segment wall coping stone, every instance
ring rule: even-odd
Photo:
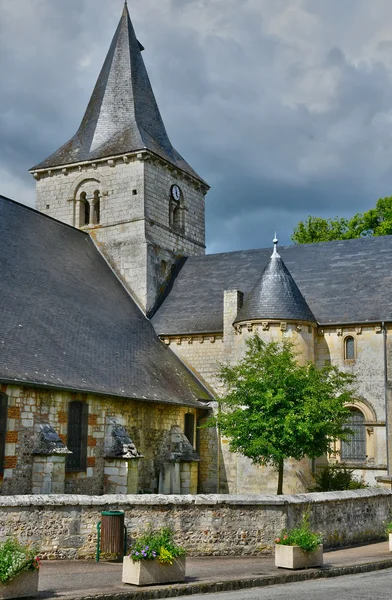
[[[63,494],[0,496],[0,508],[35,506],[90,506],[98,506],[117,505],[128,506],[189,505],[228,505],[239,506],[244,505],[263,506],[279,506],[293,504],[302,504],[339,502],[361,498],[392,496],[392,490],[380,488],[367,488],[359,490],[350,491],[315,493],[276,496],[272,495],[259,495],[255,494],[243,495],[226,495],[222,494],[210,495],[158,495],[154,494],[138,495],[109,495],[95,496]]]

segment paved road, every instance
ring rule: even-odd
[[[224,592],[220,594],[205,594],[192,596],[192,600],[230,600],[392,600],[392,569],[388,569],[369,573],[338,577],[329,579],[321,579],[299,583],[295,583],[231,592]]]

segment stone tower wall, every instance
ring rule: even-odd
[[[145,313],[152,309],[170,277],[174,265],[180,256],[205,254],[205,190],[195,181],[144,152],[137,155],[37,173],[37,194],[36,207],[41,212],[75,227],[79,227],[90,234],[116,273],[121,278]],[[182,191],[181,206],[184,228],[179,234],[170,224],[170,190],[175,183]],[[83,206],[81,196],[86,194],[87,199],[92,205],[95,191],[100,193],[100,219],[97,225],[81,226]]]

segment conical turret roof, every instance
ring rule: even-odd
[[[75,136],[47,159],[32,169],[41,169],[103,158],[143,150],[148,150],[160,156],[178,168],[203,181],[173,147],[167,134],[151,85],[141,53],[143,48],[137,39],[129,14],[127,5],[125,4],[122,16],[80,127]]]
[[[244,303],[237,316],[235,323],[246,321],[259,320],[263,319],[268,320],[287,320],[311,322],[315,323],[316,319],[307,304],[306,301],[284,263],[277,250],[277,245],[278,241],[275,237],[274,244],[274,251],[269,262],[255,286],[246,298]]]

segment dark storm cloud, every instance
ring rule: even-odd
[[[371,4],[366,0],[316,2],[312,0],[147,0],[129,5],[138,37],[146,48],[144,56],[170,137],[179,151],[213,187],[207,198],[207,231],[209,252],[268,245],[276,228],[282,242],[287,243],[294,225],[309,214],[345,216],[369,208],[379,196],[392,195],[392,26],[392,5],[386,0]],[[123,7],[119,0],[0,0],[0,192],[32,205],[34,201],[34,182],[26,170],[46,157],[74,134],[79,124]]]

